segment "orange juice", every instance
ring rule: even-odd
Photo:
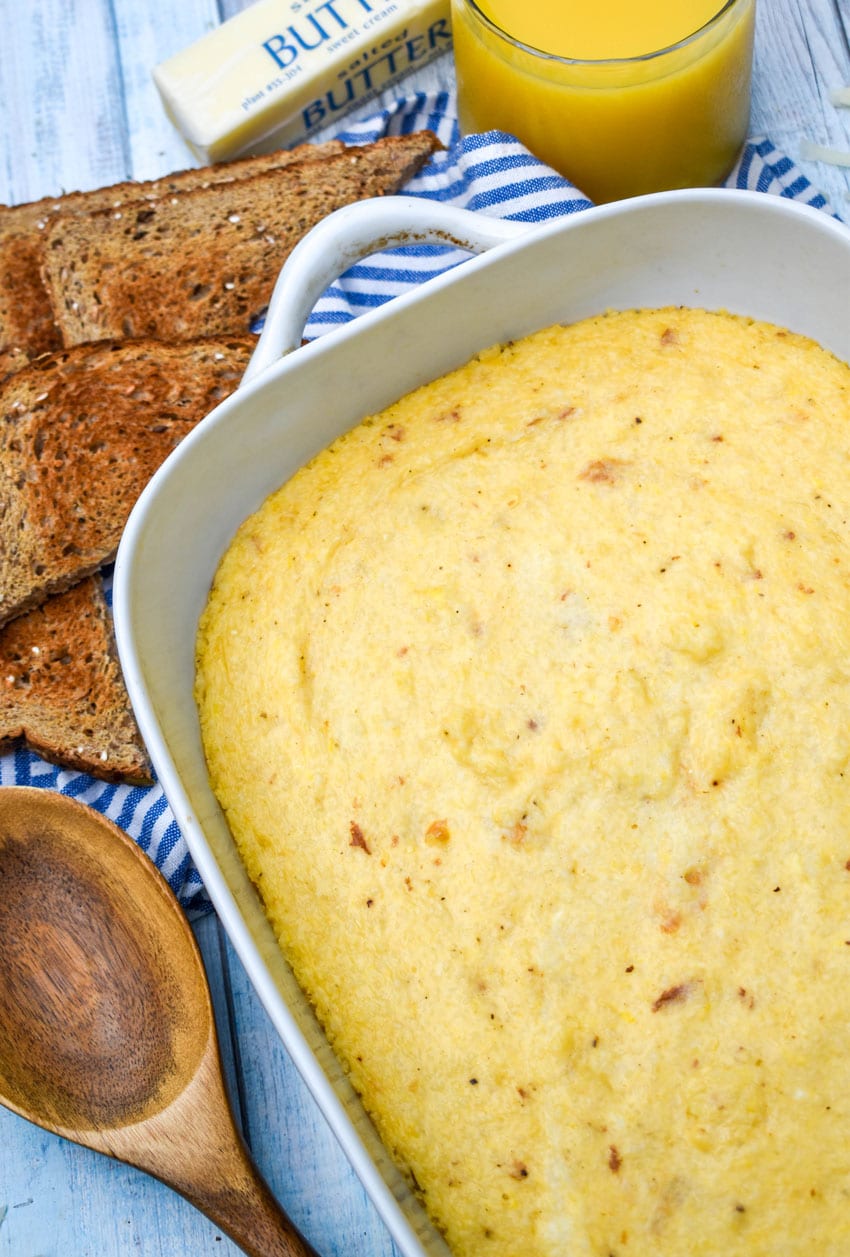
[[[570,0],[479,0],[479,8],[492,22],[519,42],[566,59],[599,60],[636,57],[654,53],[687,39],[714,18],[723,6],[723,0]]]
[[[733,165],[748,127],[755,0],[628,0],[451,0],[460,121],[463,131],[505,130],[598,202],[677,187],[704,186],[720,182]]]

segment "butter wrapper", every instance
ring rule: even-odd
[[[347,112],[447,50],[451,43],[449,0],[281,0],[258,0],[253,4],[153,70],[153,77],[167,113],[197,158],[209,163],[294,145],[341,119]]]

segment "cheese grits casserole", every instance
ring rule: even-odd
[[[673,308],[608,314],[495,348],[364,422],[314,459],[244,524],[222,562],[199,630],[197,694],[211,781],[285,953],[391,1153],[405,1170],[456,1257],[848,1257],[850,1240],[850,368],[798,334],[736,316]]]

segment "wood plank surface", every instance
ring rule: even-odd
[[[751,133],[766,134],[798,164],[809,179],[829,197],[839,215],[850,221],[850,171],[834,166],[803,160],[800,153],[802,138],[850,152],[850,109],[837,107],[829,99],[830,90],[850,84],[850,5],[844,0],[758,0]]]
[[[92,187],[132,177],[146,178],[195,163],[165,118],[150,77],[150,68],[245,6],[246,0],[160,0],[0,0],[4,34],[0,52],[0,92],[5,124],[0,130],[0,201],[15,203],[73,188]],[[288,1058],[214,915],[195,925],[213,993],[228,1081],[248,1140],[273,1189],[323,1257],[394,1257],[394,1246]],[[0,1257],[185,1257],[205,1253],[228,1257],[239,1250],[191,1207],[155,1180],[44,1133],[0,1108]],[[759,0],[751,133],[767,135],[797,161],[803,137],[850,151],[850,109],[839,109],[829,101],[829,90],[850,83],[850,10],[844,0]],[[850,218],[850,171],[803,161],[800,166],[843,216]],[[452,85],[453,69],[450,55],[420,72],[395,92]]]

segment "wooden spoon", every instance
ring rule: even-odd
[[[223,1081],[210,994],[197,944],[175,896],[149,859],[118,827],[88,807],[44,788],[8,787],[0,789],[0,1103],[47,1130],[138,1167],[170,1185],[223,1229],[251,1257],[317,1257],[281,1210],[252,1161],[235,1125]]]

